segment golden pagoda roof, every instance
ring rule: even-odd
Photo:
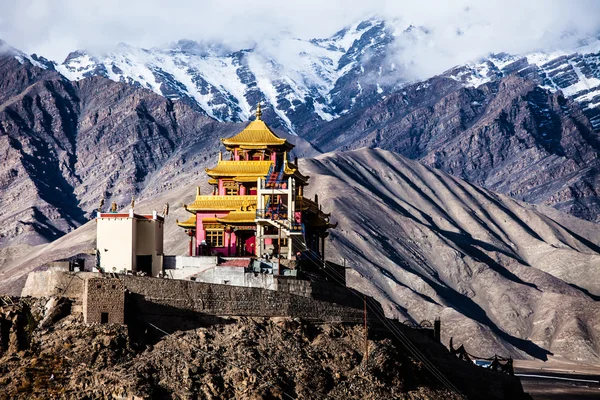
[[[184,206],[186,210],[190,212],[203,211],[232,211],[246,209],[253,207],[256,207],[256,195],[248,195],[244,196],[238,195],[204,195],[206,196],[197,195],[195,201],[188,205]]]
[[[226,161],[220,160],[214,169],[206,169],[207,174],[212,177],[221,177],[225,176],[230,177],[239,177],[243,176],[248,177],[255,177],[255,179],[259,177],[264,177],[268,174],[273,162],[269,160],[265,161],[236,161],[230,160]]]
[[[256,115],[256,119],[248,124],[245,129],[231,138],[221,139],[223,144],[228,148],[235,147],[239,147],[251,149],[264,149],[270,146],[280,146],[285,145],[290,148],[294,146],[285,140],[279,137],[271,130],[261,118],[262,112],[259,104],[257,107]]]
[[[247,224],[255,222],[256,214],[256,210],[250,211],[234,211],[230,212],[227,216],[221,218],[217,218],[217,221],[224,224]]]
[[[176,220],[177,225],[183,228],[195,228],[196,226],[196,215],[193,215],[185,221],[180,222],[179,220]]]

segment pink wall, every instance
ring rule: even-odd
[[[205,233],[202,221],[205,218],[220,218],[227,216],[230,212],[196,212],[196,240],[198,245],[200,245],[201,241],[205,239]]]

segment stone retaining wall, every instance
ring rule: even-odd
[[[312,299],[307,297],[284,292],[275,291],[253,288],[164,279],[156,279],[145,277],[122,276],[123,281],[126,289],[137,296],[132,296],[132,302],[139,311],[144,314],[158,313],[161,308],[170,314],[185,313],[191,311],[209,315],[234,316],[276,317],[281,316],[298,317],[310,320],[329,322],[360,322],[363,317],[363,309],[348,307],[334,303]]]
[[[94,287],[93,294],[88,291],[88,298],[86,303],[84,291],[86,281],[119,280],[123,286],[120,290],[126,294],[126,315],[145,318],[163,316],[181,322],[192,315],[223,316],[282,317],[298,317],[314,321],[331,322],[361,322],[363,317],[362,302],[343,287],[330,287],[322,282],[308,289],[305,283],[291,279],[281,279],[278,283],[282,290],[276,291],[257,288],[233,286],[189,281],[125,275],[117,275],[113,278],[96,273],[70,273],[50,270],[31,273],[23,290],[22,296],[45,297],[59,296],[84,301],[84,313],[91,301],[99,305],[112,303],[111,285],[105,290]],[[287,291],[301,291],[303,295],[294,294]]]

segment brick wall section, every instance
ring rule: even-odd
[[[102,323],[101,317],[102,313],[108,314],[108,319],[106,322],[110,324],[124,324],[125,306],[125,287],[124,283],[121,279],[113,278],[89,278],[85,283],[83,295],[83,311],[85,323]]]

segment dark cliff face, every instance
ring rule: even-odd
[[[517,75],[511,75],[475,88],[465,87],[455,80],[441,76],[407,87],[383,101],[323,126],[312,133],[311,141],[323,151],[356,149],[362,147],[378,147],[396,152],[469,181],[528,202],[548,204],[585,219],[598,220],[600,213],[598,183],[600,136],[593,129],[580,104],[564,97],[561,92],[552,93],[539,87],[537,80]]]
[[[170,162],[180,166],[186,162],[186,146],[200,143],[200,147],[215,153],[219,134],[227,134],[231,126],[218,124],[181,102],[175,103],[151,92],[98,77],[89,78],[76,83],[70,82],[55,72],[37,68],[26,61],[22,64],[12,57],[0,58],[1,94],[4,100],[0,108],[0,199],[2,206],[0,210],[0,246],[12,244],[34,244],[53,240],[87,221],[103,196],[107,205],[113,200],[121,205],[128,204],[131,196],[145,190],[153,173]]]

